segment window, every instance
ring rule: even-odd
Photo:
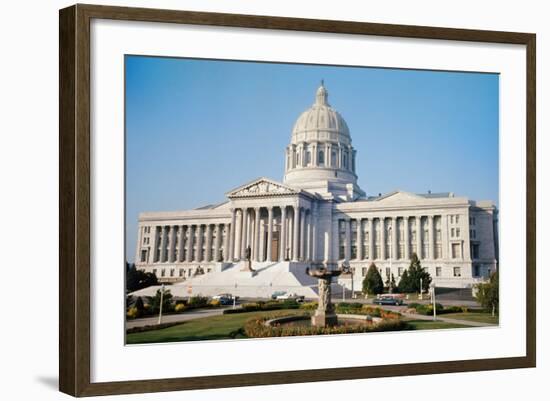
[[[343,167],[347,169],[348,164],[347,161],[347,154],[344,154],[343,157]]]
[[[476,237],[476,230],[470,230],[470,237],[473,239],[477,238]]]
[[[474,269],[473,274],[474,277],[479,277],[480,275],[480,269],[479,265],[474,265]]]
[[[161,277],[165,277],[165,273],[166,273],[164,268],[163,270],[162,268],[161,273]]]
[[[401,277],[403,272],[403,268],[402,267],[398,267],[398,276]]]
[[[451,215],[450,218],[450,223],[453,224],[454,224],[454,215]]]
[[[453,270],[453,276],[456,277],[461,277],[461,268],[459,267],[454,267]]]
[[[170,269],[170,277],[173,277],[174,275],[174,269]]]
[[[362,270],[362,276],[365,277],[367,272],[367,268],[365,267],[363,267]]]
[[[459,222],[459,215],[456,215],[455,218],[455,223],[458,224]]]
[[[438,259],[442,258],[442,246],[439,242],[439,244],[436,244],[435,249],[435,258]]]
[[[306,153],[306,165],[310,165],[311,163],[311,153],[312,152],[308,151]]]
[[[141,262],[145,262],[147,257],[147,250],[142,250],[141,253]]]
[[[460,237],[460,228],[456,228],[456,237]]]
[[[331,163],[330,161],[331,166],[335,166],[336,164],[336,153],[334,150],[331,155]]]
[[[391,270],[388,266],[386,269],[386,276],[389,277],[390,277],[391,273]]]
[[[479,244],[472,244],[472,258],[474,259],[478,259],[479,257]]]
[[[442,273],[442,268],[438,266],[437,268],[436,266],[436,277],[441,277]]]
[[[321,151],[319,151],[318,160],[318,165],[320,166],[324,166],[325,162],[324,157],[324,153],[321,149]]]
[[[460,258],[460,244],[452,244],[452,257],[453,259],[457,259]]]
[[[157,269],[153,269],[152,273],[156,276],[157,274]]]
[[[441,236],[441,229],[437,229],[436,232],[436,241],[441,241],[442,237]]]
[[[455,237],[455,228],[451,228],[451,237]]]
[[[182,277],[184,274],[184,269],[181,269],[180,267],[179,272],[179,277]]]
[[[475,221],[475,217],[470,217],[469,220],[470,225],[474,225],[476,224]]]

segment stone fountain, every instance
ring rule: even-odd
[[[338,319],[331,298],[331,286],[332,278],[340,275],[344,271],[340,270],[330,270],[325,267],[310,269],[305,270],[309,276],[318,278],[319,298],[318,307],[311,319],[311,323],[313,326],[320,327],[334,326],[338,324]]]

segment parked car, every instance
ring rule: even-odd
[[[374,299],[373,302],[374,304],[383,305],[401,305],[403,304],[403,300],[399,297],[390,295],[386,295],[384,296],[380,296]]]
[[[213,300],[217,300],[219,301],[221,305],[229,305],[233,304],[237,299],[238,301],[238,296],[232,296],[234,295],[227,293],[223,293],[225,294],[219,294],[212,297]]]
[[[301,296],[295,293],[286,293],[286,292],[283,294],[281,294],[276,297],[277,300],[294,300],[298,302],[303,302],[304,298],[304,296]]]
[[[271,298],[271,299],[276,300],[278,296],[280,296],[286,294],[286,291],[276,291],[272,293]]]

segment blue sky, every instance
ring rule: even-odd
[[[498,117],[499,77],[494,74],[407,70],[353,67],[306,65],[126,56],[126,243],[128,260],[134,259],[138,213],[142,211],[182,210],[223,201],[227,191],[260,176],[281,180],[284,173],[284,149],[289,142],[294,122],[302,112],[313,104],[315,92],[322,78],[329,93],[329,103],[342,114],[351,131],[353,145],[357,151],[357,172],[361,188],[371,195],[399,189],[412,192],[450,192],[478,200],[492,200],[498,205]]]

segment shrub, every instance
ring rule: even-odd
[[[462,313],[463,311],[463,307],[457,306],[451,306],[444,308],[442,311],[438,311],[438,313]]]
[[[212,299],[211,301],[210,299],[209,305],[214,306],[212,307],[217,307],[221,305],[220,300],[216,299]]]
[[[403,330],[408,328],[407,323],[398,319],[392,319],[382,322],[377,325],[368,324],[362,325],[349,325],[343,324],[338,326],[330,327],[300,326],[288,326],[284,325],[266,326],[265,321],[279,316],[271,316],[267,317],[251,319],[245,323],[244,330],[246,336],[255,338],[262,337],[300,336],[307,335],[339,334],[356,333]]]
[[[309,310],[314,310],[318,308],[318,303],[316,302],[308,302],[306,303],[302,303],[299,307],[300,309]]]
[[[187,306],[193,308],[203,307],[208,305],[208,298],[200,295],[196,295],[198,296],[194,296],[190,297],[187,303]]]
[[[174,310],[176,313],[180,313],[185,311],[187,308],[185,304],[183,303],[177,303],[175,306]]]
[[[135,307],[130,307],[127,312],[127,317],[131,319],[135,319],[135,318],[139,317],[139,312],[137,308]]]
[[[416,306],[416,311],[418,314],[427,315],[432,315],[433,313],[433,305],[431,304],[427,304],[423,305],[419,305],[417,308]],[[439,313],[443,313],[444,308],[443,307],[440,303],[436,303],[436,313],[441,314]]]

